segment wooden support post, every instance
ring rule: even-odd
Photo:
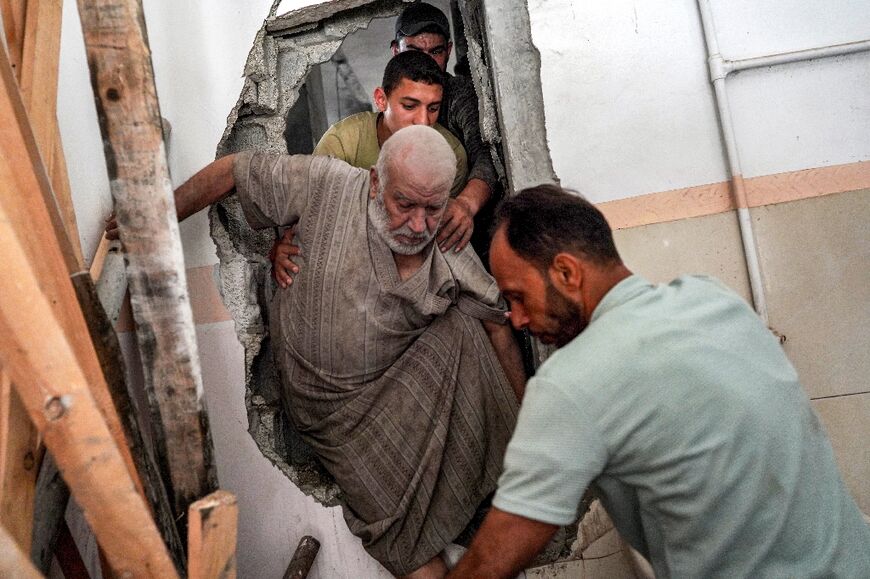
[[[38,436],[18,395],[13,391],[10,378],[0,365],[0,522],[22,550],[28,552],[30,548],[34,505],[36,475],[38,472],[39,452]]]
[[[33,566],[30,561],[19,547],[15,540],[11,537],[4,527],[0,524],[0,577],[7,579],[40,579],[42,576]]]
[[[123,430],[109,392],[81,310],[74,294],[65,294],[64,290],[73,274],[75,284],[82,285],[91,282],[87,272],[75,279],[77,263],[57,209],[51,190],[5,50],[0,50],[0,156],[9,168],[1,194],[14,200],[20,226],[29,225],[19,232],[32,260],[40,265],[47,273],[40,280],[40,284],[47,293],[58,297],[50,303],[55,316],[67,335],[108,425],[114,436],[137,487],[141,486]],[[48,244],[57,251],[57,261],[50,260],[38,252]]]
[[[30,0],[26,14],[24,34],[21,38],[23,61],[16,71],[19,77],[23,103],[27,109],[36,142],[51,178],[53,188],[41,187],[41,193],[87,322],[91,340],[96,346],[97,359],[93,358],[93,348],[86,340],[79,343],[79,360],[83,354],[89,361],[90,385],[135,480],[137,487],[141,489],[140,474],[148,479],[145,491],[177,566],[183,568],[184,555],[183,548],[160,476],[144,446],[124,381],[122,356],[111,324],[97,299],[92,279],[84,269],[61,141],[56,120],[56,97],[62,10],[62,0]],[[40,505],[42,532],[37,535],[38,542],[33,545],[37,553],[50,549],[50,540],[58,527],[65,505],[48,502]],[[31,148],[27,153],[34,164],[38,159]],[[92,379],[100,372],[104,373],[107,381]],[[27,132],[22,125],[19,132],[23,134]],[[30,506],[26,513],[35,513]],[[100,248],[108,249],[104,242]],[[7,88],[12,84],[6,79]],[[97,259],[104,256],[98,252]]]
[[[121,237],[127,253],[127,273],[146,388],[151,403],[156,455],[167,480],[177,518],[186,518],[189,504],[217,487],[212,448],[204,402],[194,324],[188,296],[183,257],[164,148],[161,121],[141,3],[137,0],[78,0],[78,4]]]
[[[141,496],[141,486],[69,277],[70,265],[66,235],[50,234],[63,230],[52,209],[50,190],[4,48],[0,53],[0,279],[0,356],[32,420],[43,433],[46,442],[115,569],[132,571],[143,576],[175,575],[175,571]]]
[[[236,551],[238,508],[235,495],[219,489],[208,496],[193,503],[189,506],[188,549],[188,579],[236,579]]]
[[[53,192],[76,265],[76,270],[81,269],[84,264],[61,140],[56,115],[58,72],[62,18],[62,0],[29,0],[26,13],[21,65],[18,78],[22,96],[44,164],[51,180]]]
[[[6,36],[11,65],[17,74],[20,70],[23,49],[26,11],[28,0],[0,0],[0,12],[2,14],[5,38]]]
[[[26,220],[25,198],[16,188],[16,167],[4,154],[0,156],[0,297],[0,355],[31,418],[43,434],[44,439],[116,572],[138,577],[176,577],[175,569],[146,505],[138,492],[125,462],[89,390],[86,375],[76,359],[70,336],[59,319],[53,303],[75,304],[74,289],[65,274],[56,240],[43,234],[37,243],[27,231],[35,226]]]

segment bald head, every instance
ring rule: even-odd
[[[388,181],[396,175],[401,174],[412,180],[418,188],[447,198],[455,177],[456,167],[456,157],[448,143],[438,131],[428,126],[417,125],[404,128],[392,134],[382,146],[376,167],[381,189],[385,187]]]

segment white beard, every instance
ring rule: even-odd
[[[415,255],[422,252],[425,247],[432,241],[434,235],[425,230],[422,234],[413,232],[407,224],[395,230],[389,230],[389,215],[384,204],[382,192],[378,192],[376,196],[368,205],[368,217],[379,236],[394,253],[402,255]],[[403,236],[414,239],[420,240],[410,245],[397,240],[396,236]]]

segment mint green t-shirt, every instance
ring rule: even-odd
[[[575,520],[581,496],[592,482],[599,488],[604,504],[621,534],[651,561],[658,579],[669,577],[870,577],[870,531],[841,480],[828,438],[780,345],[744,301],[712,278],[682,277],[666,285],[655,285],[633,275],[611,289],[594,311],[587,329],[550,357],[528,384],[493,505],[504,511],[551,524],[565,525]]]

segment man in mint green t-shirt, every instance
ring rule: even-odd
[[[575,521],[580,500],[588,485],[594,484],[618,530],[629,543],[651,561],[656,577],[870,577],[870,530],[841,480],[828,439],[778,342],[744,301],[714,279],[685,276],[665,285],[654,285],[629,271],[621,262],[604,216],[589,203],[552,185],[525,191],[503,204],[491,248],[491,269],[510,307],[512,324],[560,347],[529,381],[492,508],[469,551],[450,577],[513,577],[544,547],[558,527]]]

